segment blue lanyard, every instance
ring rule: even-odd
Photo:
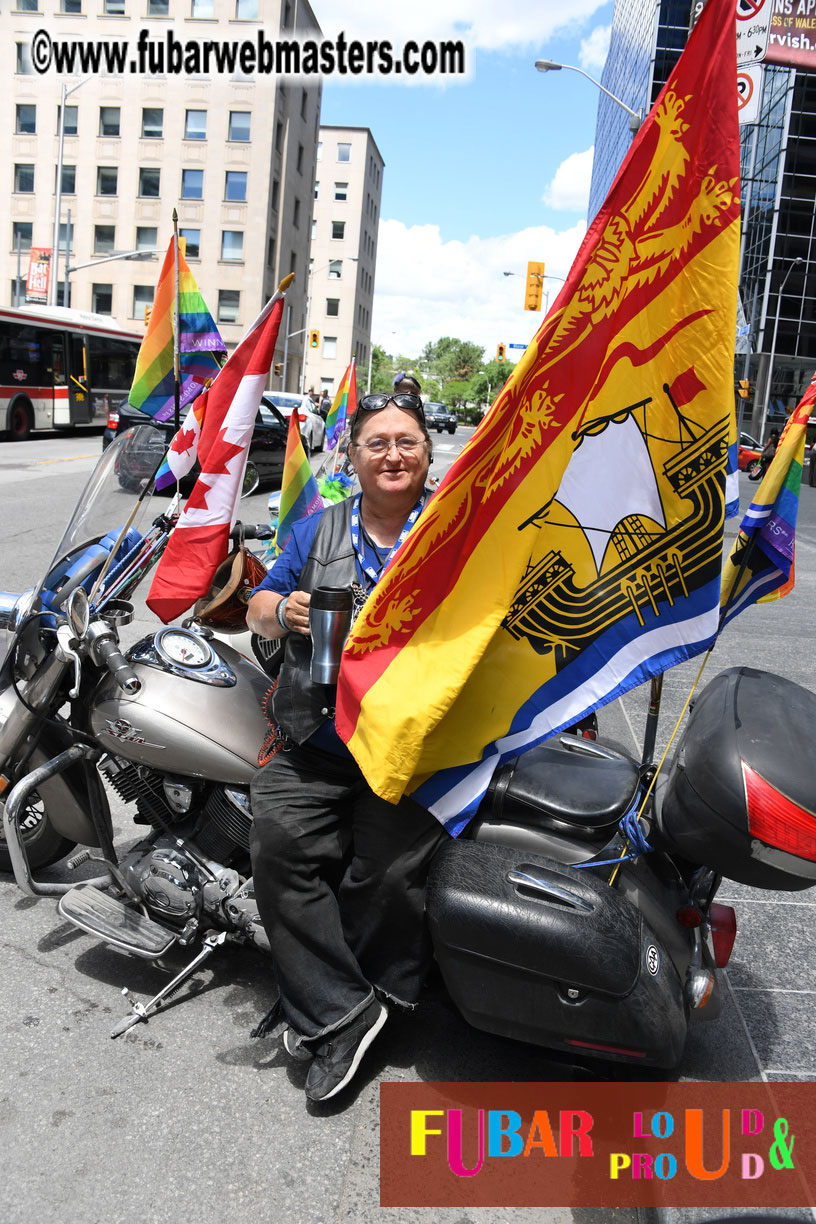
[[[351,539],[355,553],[359,573],[369,578],[371,587],[377,583],[381,575],[417,520],[424,504],[425,498],[424,491],[410,513],[397,540],[384,559],[380,561],[379,571],[366,561],[361,536],[359,510],[360,512],[361,493],[355,496],[352,508],[350,525]]]

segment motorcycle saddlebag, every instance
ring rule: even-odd
[[[436,957],[449,994],[466,1020],[475,1027],[502,1036],[602,1058],[665,1067],[675,1066],[681,1058],[688,1024],[682,983],[674,966],[637,907],[588,871],[571,869],[545,857],[510,848],[465,840],[450,840],[435,856],[428,882],[427,909]]]
[[[816,885],[816,774],[813,767],[812,737],[816,719],[816,696],[795,683],[755,668],[730,668],[712,679],[695,703],[666,783],[658,799],[658,824],[671,848],[693,863],[706,865],[732,879],[754,887],[792,891]]]

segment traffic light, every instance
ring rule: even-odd
[[[541,307],[543,282],[546,265],[542,262],[528,262],[528,267],[524,310],[538,311]]]
[[[150,305],[146,305],[144,309],[144,323],[146,328],[149,326],[152,308]]]
[[[283,370],[283,363],[274,363],[274,372],[275,376],[282,376]]]
[[[750,397],[750,384],[748,379],[740,379],[738,382],[738,393],[741,398],[746,399]]]
[[[506,343],[500,343],[497,345],[496,362],[504,362],[506,359]]]
[[[309,333],[309,344],[310,348],[314,349],[318,348],[320,335],[319,330],[315,329],[311,329]]]

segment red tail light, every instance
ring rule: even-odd
[[[119,417],[119,413],[118,409],[110,409],[107,418],[107,428],[115,431],[118,427]]]
[[[308,415],[306,412],[298,411],[297,415],[300,422],[306,422],[308,419]]]
[[[709,910],[709,918],[715,957],[715,963],[718,968],[723,968],[727,965],[732,952],[737,930],[736,915],[732,907],[713,902]]]
[[[754,770],[743,761],[742,768],[746,791],[749,830],[751,834],[766,844],[807,860],[816,861],[816,814],[799,806],[777,790]]]

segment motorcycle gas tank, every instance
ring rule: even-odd
[[[201,670],[170,664],[154,648],[155,634],[132,646],[126,656],[141,683],[141,690],[132,696],[123,692],[112,676],[103,677],[90,702],[90,724],[101,745],[117,756],[162,771],[226,783],[248,785],[258,766],[258,753],[269,728],[260,705],[271,684],[266,674],[228,645],[219,641],[207,645],[212,650],[214,667],[222,682],[201,680]]]

